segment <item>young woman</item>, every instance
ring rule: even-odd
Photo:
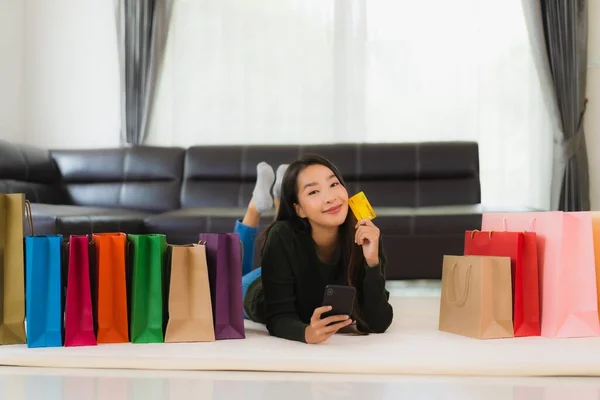
[[[357,221],[348,205],[348,193],[340,173],[332,163],[320,156],[306,156],[289,165],[281,165],[276,172],[264,162],[257,165],[257,180],[252,199],[243,220],[237,221],[235,230],[240,236],[244,247],[243,276],[244,307],[246,318],[265,325],[272,336],[314,344],[324,342],[341,329],[350,326],[355,319],[357,331],[368,333],[384,333],[392,322],[393,312],[385,285],[386,258],[382,248],[379,230],[370,220]],[[353,285],[357,292],[353,316],[320,316],[331,308],[321,306],[325,287],[329,284]],[[261,267],[251,271],[255,244],[261,214],[271,209],[274,204],[277,210],[276,219],[265,231],[261,257]]]

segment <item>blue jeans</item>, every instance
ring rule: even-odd
[[[252,270],[256,237],[259,229],[255,227],[249,227],[245,225],[239,220],[235,224],[234,232],[238,234],[242,243],[243,248],[242,277],[242,298],[245,299],[248,288],[252,282],[261,276],[261,267]],[[248,319],[246,312],[244,311],[244,317]]]

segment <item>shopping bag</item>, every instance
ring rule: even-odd
[[[94,329],[94,321],[90,273],[90,253],[89,248],[91,244],[88,235],[71,235],[68,244],[69,253],[68,260],[65,314],[65,336],[64,347],[87,346],[92,346],[97,345],[96,335]]]
[[[206,246],[209,277],[215,335],[216,340],[235,339],[245,339],[242,291],[242,248],[238,233],[206,233],[200,235],[200,242]]]
[[[594,246],[595,263],[596,279],[596,288],[598,307],[600,313],[600,212],[590,212],[592,219],[592,227]]]
[[[0,310],[0,345],[26,344],[25,316],[24,247],[23,243],[24,233],[23,218],[27,209],[30,233],[33,231],[31,212],[28,201],[26,202],[24,194],[0,194]]]
[[[44,347],[59,347],[63,345],[63,336],[64,318],[62,273],[63,253],[63,235],[34,235],[25,237],[26,307],[27,346],[31,348]]]
[[[122,343],[129,342],[129,332],[127,292],[126,249],[127,237],[126,233],[99,233],[92,236],[95,245],[96,253],[97,283],[97,343]]]
[[[482,230],[503,230],[505,226],[508,231],[528,231],[536,233],[538,246],[539,284],[540,297],[541,335],[547,337],[583,337],[600,335],[600,326],[598,316],[598,301],[594,255],[592,220],[590,212],[553,212],[515,213],[485,213],[482,218]]]
[[[592,226],[594,246],[595,263],[596,279],[596,288],[598,307],[600,312],[600,212],[590,212],[592,219]]]
[[[162,234],[128,234],[132,269],[131,287],[131,306],[130,335],[132,343],[160,343],[164,341],[163,316],[163,277],[166,249],[166,236]]]
[[[440,301],[439,330],[464,336],[481,339],[504,338],[514,337],[512,314],[511,263],[509,257],[471,256],[458,256],[446,255],[443,259],[441,296]]]
[[[167,265],[170,272],[168,299],[168,321],[165,334],[165,342],[206,342],[215,340],[210,290],[205,245],[193,244],[195,245],[179,246],[169,245],[167,252]]]
[[[539,307],[539,293],[537,247],[537,241],[536,234],[531,232],[479,231],[466,231],[464,242],[464,255],[475,255],[511,257],[511,271],[513,295],[513,321],[515,337],[540,336],[541,330]]]

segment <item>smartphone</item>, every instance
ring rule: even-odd
[[[353,311],[354,303],[356,294],[356,290],[354,287],[341,285],[326,285],[322,306],[332,306],[332,310],[322,314],[321,318],[325,318],[332,315],[346,315],[351,316]]]

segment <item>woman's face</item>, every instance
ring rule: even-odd
[[[307,218],[312,226],[318,226],[328,228],[337,227],[343,224],[346,219],[348,212],[348,195],[347,191],[332,171],[328,168],[322,165],[311,165],[302,170],[298,176],[297,182],[298,204],[295,205],[296,213],[302,218]]]

